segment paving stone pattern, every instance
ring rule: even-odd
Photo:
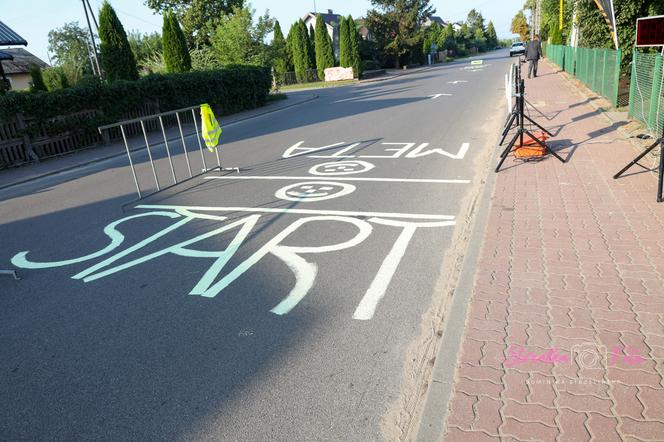
[[[566,441],[664,440],[664,203],[655,203],[656,181],[653,173],[638,173],[615,181],[612,176],[638,153],[625,137],[550,65],[541,62],[540,77],[526,82],[528,99],[552,120],[531,111],[532,117],[556,134],[550,144],[571,160],[563,165],[552,157],[536,163],[519,163],[510,156],[497,179],[456,373],[454,392],[450,402],[445,441],[521,440]],[[531,355],[544,355],[543,360],[530,360]]]

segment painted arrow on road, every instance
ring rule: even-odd
[[[441,96],[452,96],[452,94],[435,94],[427,96],[432,98],[430,99],[435,99]]]
[[[448,81],[448,84],[456,84],[454,85],[461,83],[467,83],[467,81],[463,80],[457,80],[455,81]]]

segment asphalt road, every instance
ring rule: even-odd
[[[464,200],[487,172],[477,159],[495,146],[495,125],[504,99],[503,80],[509,61],[504,50],[483,56],[480,67],[468,61],[433,68],[383,82],[321,90],[317,100],[224,128],[222,163],[243,168],[241,174],[212,172],[123,209],[122,205],[136,196],[126,158],[114,159],[0,191],[0,268],[18,268],[23,280],[0,279],[0,439],[5,440],[374,440],[389,438],[384,417],[399,399],[409,351],[421,332],[422,316],[443,294],[435,290]],[[145,192],[155,185],[145,154],[135,155],[140,182]],[[157,169],[162,186],[173,180],[162,147],[156,147]],[[195,142],[189,138],[192,170],[202,170]],[[188,174],[182,153],[174,157],[178,177]],[[171,150],[181,152],[181,144],[171,143]],[[207,153],[208,165],[216,159]]]

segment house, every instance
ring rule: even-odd
[[[43,69],[50,66],[49,65],[23,48],[2,48],[0,52],[12,58],[1,61],[2,69],[9,84],[9,89],[20,90],[29,89],[32,81],[30,70],[35,65]]]
[[[373,41],[373,35],[368,27],[366,23],[366,19],[362,17],[356,20],[357,30],[360,36],[363,40],[366,40]]]
[[[331,39],[334,52],[335,58],[339,60],[339,26],[341,18],[340,14],[334,14],[332,9],[328,9],[326,13],[319,13],[325,24],[328,33]],[[302,18],[307,28],[313,27],[315,30],[317,13],[313,12],[307,12]]]
[[[447,26],[447,24],[441,17],[437,16],[432,16],[427,18],[426,19],[421,26],[425,27],[429,27],[434,23],[436,23],[439,27],[443,27]]]
[[[31,80],[30,69],[34,64],[41,68],[48,67],[46,63],[24,49],[18,48],[0,48],[0,78],[2,81],[0,87],[6,90],[13,89],[17,90],[30,88]],[[27,46],[28,42],[6,25],[0,21],[0,47],[5,46]]]

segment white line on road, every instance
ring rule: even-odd
[[[466,83],[469,81],[463,80],[456,80],[454,81],[448,81],[448,84],[453,84],[455,85],[461,83]]]
[[[441,96],[452,96],[452,94],[445,94],[441,93],[439,94],[435,94],[427,96],[432,98],[430,99],[435,99]]]
[[[160,205],[139,205],[135,208],[142,209],[176,210],[183,209],[190,211],[234,212],[286,213],[291,214],[316,215],[360,216],[371,217],[394,218],[417,219],[444,220],[454,220],[456,217],[449,215],[427,214],[393,213],[377,212],[347,211],[325,210],[303,209],[277,208],[228,207],[192,206]]]
[[[469,184],[471,180],[449,179],[412,179],[390,178],[378,178],[356,177],[350,178],[334,176],[334,181],[357,181],[380,182],[416,183],[447,184]],[[310,181],[315,180],[329,180],[330,177],[295,176],[294,176],[210,176],[204,178],[207,180],[306,180]]]

